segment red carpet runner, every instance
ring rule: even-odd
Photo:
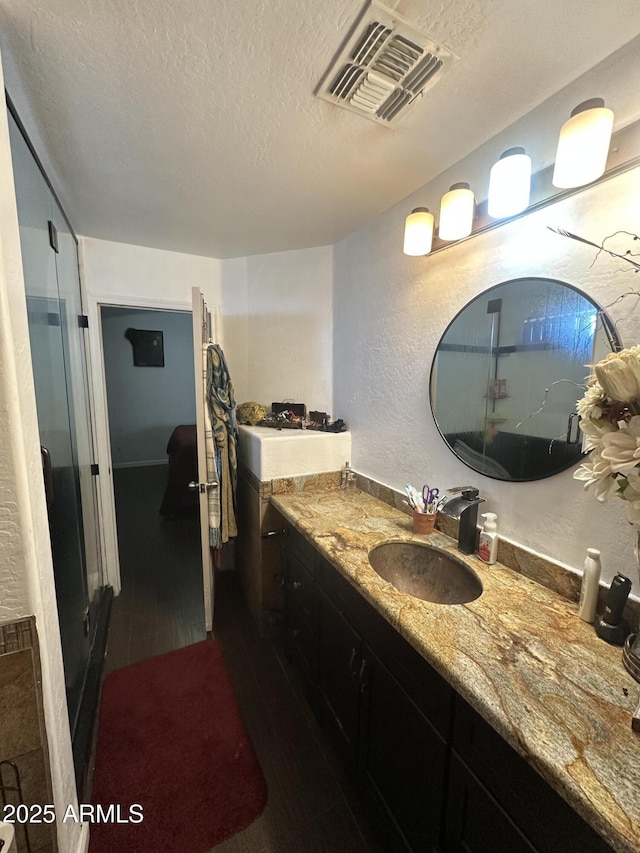
[[[170,853],[204,853],[222,840],[247,826],[263,811],[267,797],[266,783],[254,752],[218,648],[213,641],[207,640],[115,671],[105,679],[101,701],[93,794],[93,804],[100,805],[109,822],[94,822],[91,826],[90,853]],[[118,809],[107,810],[111,804],[120,804],[119,820],[139,820],[140,809],[130,809],[135,804],[142,806],[142,822],[117,823]]]

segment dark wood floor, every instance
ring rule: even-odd
[[[163,497],[167,474],[166,466],[150,466],[114,470],[114,477],[122,591],[113,604],[105,673],[122,666],[205,639],[200,551],[199,525],[197,513],[163,520],[158,511]]]
[[[264,813],[246,829],[216,847],[215,853],[378,853],[382,851],[367,825],[366,811],[303,699],[295,677],[277,644],[261,638],[243,600],[234,571],[217,574],[213,636],[219,644],[268,785],[269,797]],[[196,516],[162,520],[157,511],[161,501],[166,470],[160,467],[120,469],[116,473],[116,499],[123,591],[114,601],[105,672],[203,639],[205,635],[203,612],[198,523]]]

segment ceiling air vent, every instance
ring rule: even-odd
[[[433,86],[458,58],[450,51],[416,30],[389,10],[373,1],[366,6],[316,90],[315,95],[387,126],[402,116],[418,96]]]

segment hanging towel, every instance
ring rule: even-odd
[[[217,529],[210,526],[210,543],[212,547],[219,548],[231,538],[237,536],[237,527],[235,515],[235,500],[237,480],[236,437],[235,409],[236,405],[231,379],[222,349],[218,344],[209,344],[207,348],[207,380],[206,401],[212,429],[213,443],[215,447],[217,469],[220,488],[212,490],[218,494],[220,510],[220,517]]]
[[[203,380],[205,400],[204,413],[205,435],[205,450],[207,482],[216,483],[217,487],[213,486],[207,488],[208,519],[210,544],[214,547],[220,547],[221,543],[214,546],[214,541],[219,539],[221,524],[220,483],[216,458],[216,449],[208,403],[208,350],[209,344],[204,344],[202,350]]]

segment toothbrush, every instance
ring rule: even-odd
[[[415,505],[413,497],[411,493],[411,487],[408,483],[405,488],[405,491],[409,501],[403,501],[413,509],[415,509]]]
[[[425,509],[424,503],[421,494],[410,484],[406,484],[406,492],[409,498],[409,500],[413,508],[420,513],[424,513]]]

